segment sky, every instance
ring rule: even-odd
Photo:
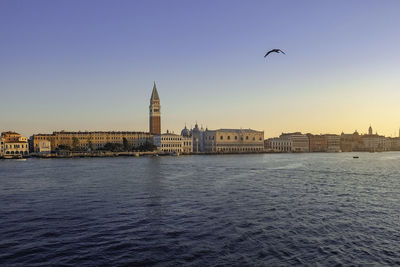
[[[14,130],[26,136],[61,130],[105,130],[149,131],[149,102],[154,80],[161,100],[162,130],[178,132],[186,125],[190,127],[197,123],[209,129],[228,128],[249,128],[265,131],[265,137],[279,136],[282,132],[325,133],[366,133],[370,124],[379,135],[399,136],[400,113],[400,1],[394,0],[293,1],[175,0],[164,1],[40,0],[0,0],[0,131]],[[265,59],[264,54],[272,48],[281,48],[286,54],[272,54]]]

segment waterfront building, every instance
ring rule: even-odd
[[[55,149],[58,148],[78,148],[84,150],[94,150],[103,148],[105,144],[110,143],[119,144],[123,144],[124,137],[128,141],[131,146],[136,147],[143,145],[147,142],[152,142],[152,136],[150,133],[142,132],[120,131],[87,131],[83,132],[79,131],[60,131],[58,132],[53,132],[53,134],[37,134],[32,136],[33,143],[33,147],[36,148],[41,141],[45,140],[50,141],[51,148]]]
[[[391,146],[391,144],[390,139],[387,138],[383,136],[381,136],[377,134],[371,134],[366,135],[363,135],[361,138],[363,143],[363,147],[362,150],[365,151],[374,152],[389,151]]]
[[[29,154],[29,150],[28,139],[20,134],[15,132],[9,131],[7,132],[3,132],[1,135],[4,141],[4,151],[4,155],[27,155]]]
[[[37,142],[35,147],[34,145],[34,152],[37,153],[42,154],[46,154],[51,153],[51,142],[47,140],[42,140],[38,142]]]
[[[295,132],[293,133],[282,133],[280,137],[280,138],[285,139],[289,139],[291,142],[291,152],[309,152],[309,139],[307,135],[303,134],[300,132]]]
[[[362,143],[363,145],[361,150],[364,151],[374,152],[389,151],[391,148],[391,143],[390,139],[383,136],[378,135],[377,133],[373,134],[373,130],[371,126],[370,126],[368,130],[368,134],[362,135],[361,137]]]
[[[183,130],[181,131],[181,135],[184,136],[188,137],[192,137],[193,141],[193,152],[203,152],[204,150],[204,139],[203,135],[204,131],[203,127],[199,128],[197,121],[194,128],[190,130],[185,126]]]
[[[150,100],[149,113],[150,111],[149,124],[149,129],[151,134],[154,135],[160,135],[161,133],[161,112],[160,99],[157,90],[155,82],[154,83],[152,94]]]
[[[292,141],[292,152],[309,152],[309,140],[307,135],[299,133],[294,133],[292,134],[288,134],[290,137]]]
[[[342,132],[341,136],[340,137],[340,148],[342,152],[362,151],[363,143],[361,137],[361,136],[356,130],[354,133],[350,134],[346,134]]]
[[[207,129],[203,132],[204,150],[206,152],[238,153],[259,152],[264,151],[264,132],[250,129],[229,129],[209,130]]]
[[[190,136],[184,136],[171,133],[167,132],[167,133],[156,135],[153,138],[153,143],[157,148],[158,151],[166,153],[170,153],[172,152],[181,154],[182,153],[189,153],[193,152],[193,148],[192,137]]]
[[[185,153],[192,153],[193,151],[193,141],[192,137],[183,137],[182,140],[182,152]]]
[[[194,127],[191,132],[193,139],[193,151],[196,152],[204,152],[204,130],[202,126],[200,129],[196,121],[195,127]]]
[[[271,141],[272,138],[268,139],[265,139],[264,142],[264,150],[266,151],[270,151],[272,150],[272,146]]]
[[[31,136],[29,140],[30,152],[35,152],[35,147],[38,147],[39,143],[43,141],[49,141],[50,143],[50,147],[53,149],[58,148],[59,145],[63,145],[62,143],[58,141],[56,134],[55,133],[57,132],[53,132],[53,134],[35,134]]]
[[[389,138],[390,146],[390,150],[393,151],[400,151],[400,137],[395,137],[397,138]]]
[[[383,143],[383,151],[391,151],[392,142],[391,142],[390,138],[386,137],[383,136],[383,139],[381,139]]]
[[[283,133],[278,137],[280,138],[270,138],[268,142],[271,144],[271,151],[276,152],[309,152],[310,150],[310,146],[309,137],[306,135],[299,132],[295,132],[293,133]]]
[[[377,135],[369,134],[367,135],[362,135],[361,138],[363,146],[362,147],[360,150],[363,151],[368,151],[373,152],[378,151],[379,144],[379,140]]]
[[[323,135],[319,135],[307,134],[307,135],[309,139],[309,152],[327,152],[328,150],[328,140],[327,136]]]
[[[331,134],[326,134],[327,142],[327,152],[341,152],[340,144],[341,142],[341,138],[339,135]]]
[[[292,147],[292,143],[291,139],[287,136],[283,136],[285,137],[279,137],[267,139],[270,144],[270,150],[273,152],[291,152]]]

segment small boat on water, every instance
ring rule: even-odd
[[[26,159],[27,158],[22,158],[24,157],[20,154],[15,154],[17,155],[4,155],[3,158],[6,159],[13,159],[21,161],[25,161]]]
[[[24,158],[19,158],[21,159],[16,159],[16,161],[26,161],[28,159]]]
[[[353,156],[354,159],[358,159],[360,157],[358,156]]]

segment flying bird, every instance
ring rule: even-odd
[[[269,51],[265,54],[264,58],[266,58],[269,54],[273,52],[278,53],[282,53],[286,55],[282,50],[278,49],[273,49]]]

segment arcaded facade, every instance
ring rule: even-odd
[[[153,142],[155,146],[156,146],[158,151],[163,152],[189,153],[193,152],[193,141],[192,137],[187,137],[180,135],[168,133],[164,133],[164,134],[154,136],[154,140]]]
[[[207,152],[236,153],[260,152],[264,151],[264,132],[248,129],[221,129],[217,130],[205,130],[203,134],[204,147],[204,151]]]

